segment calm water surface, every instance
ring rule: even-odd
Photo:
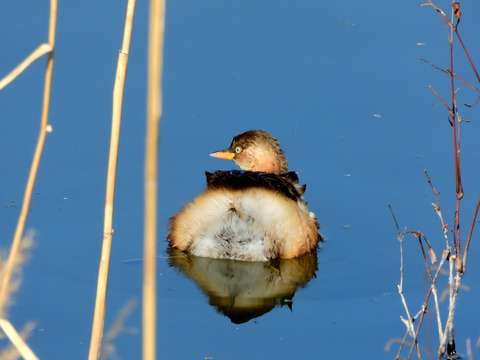
[[[442,105],[427,87],[431,85],[448,99],[448,79],[417,59],[422,56],[442,67],[448,66],[448,46],[442,21],[433,9],[419,7],[420,2],[396,3],[343,1],[333,3],[280,1],[276,2],[168,2],[165,50],[164,99],[160,153],[158,300],[158,357],[165,359],[353,359],[394,359],[398,344],[385,353],[386,342],[404,336],[404,310],[397,292],[400,260],[396,229],[386,204],[391,203],[401,227],[423,231],[440,256],[444,244],[440,224],[430,204],[435,200],[422,172],[427,169],[440,194],[445,221],[451,224],[455,205],[451,131]],[[126,3],[109,1],[98,4],[60,3],[50,121],[55,131],[48,136],[26,227],[36,231],[36,244],[9,316],[18,329],[29,320],[36,320],[36,330],[28,342],[41,359],[85,359],[88,351],[103,227],[103,207],[113,83]],[[235,168],[233,163],[207,157],[210,152],[228,146],[233,135],[255,128],[266,129],[278,138],[289,160],[290,169],[299,172],[300,182],[308,184],[305,196],[320,222],[325,239],[316,256],[283,264],[253,264],[249,266],[176,256],[169,258],[165,240],[167,219],[204,189],[204,171]],[[128,69],[117,179],[113,247],[105,328],[109,328],[128,299],[142,297],[143,169],[147,7],[138,2]],[[0,94],[0,220],[4,230],[1,245],[6,249],[12,239],[38,130],[45,62],[43,58]],[[2,76],[47,38],[48,4],[18,1],[0,3],[1,51],[0,66]],[[465,338],[478,339],[480,248],[477,234],[472,241],[464,283],[471,289],[460,293],[455,330],[459,352],[465,354]],[[462,126],[462,175],[466,195],[461,214],[463,231],[469,227],[479,188],[478,108],[459,109],[471,123]],[[415,238],[405,239],[404,289],[412,314],[418,311],[428,287],[422,257]],[[139,359],[141,351],[141,310],[136,307],[115,343],[118,359]],[[473,60],[480,59],[476,45],[478,4],[463,3],[462,31]],[[459,84],[461,102],[474,103],[477,96]],[[469,80],[470,71],[462,59],[457,66]],[[424,330],[419,343],[428,348],[428,333]],[[431,335],[436,349],[436,332]],[[443,277],[439,292],[447,283]]]

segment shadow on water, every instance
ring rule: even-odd
[[[270,311],[275,307],[287,305],[291,310],[292,300],[297,289],[305,287],[314,276],[317,270],[317,254],[314,252],[295,259],[284,259],[265,262],[248,262],[200,257],[185,253],[176,249],[170,248],[166,251],[169,255],[168,264],[191,280],[209,297],[209,303],[220,313],[228,317],[234,323],[239,324],[247,322]]]

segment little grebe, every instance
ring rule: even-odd
[[[298,184],[298,178],[295,172],[288,172],[287,160],[277,140],[264,130],[251,130],[235,137],[228,149],[209,154],[216,158],[233,160],[242,170],[206,172],[208,188],[169,220],[170,231],[167,237],[171,246],[198,256],[249,261],[264,261],[277,258],[289,259],[297,257],[315,250],[321,237],[318,232],[319,225],[314,214],[310,212],[302,196],[307,186]]]

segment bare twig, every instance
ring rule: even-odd
[[[480,96],[476,98],[478,99],[472,104],[470,104],[464,103],[465,106],[469,107],[473,107],[477,105],[480,99]]]
[[[463,263],[462,274],[465,272],[466,268],[466,262],[469,246],[477,216],[480,205],[480,198],[479,196],[474,214],[470,228],[470,229],[465,247],[463,257]]]
[[[427,272],[429,276],[431,284],[431,289],[434,296],[434,300],[437,319],[438,332],[439,336],[439,341],[440,339],[440,335],[442,330],[442,326],[440,314],[438,297],[437,290],[434,279],[432,277],[431,270],[427,260],[422,242],[422,235],[429,248],[430,253],[431,252],[433,251],[425,236],[419,232],[418,237],[418,238],[424,259],[426,267],[427,267]],[[441,266],[439,263],[439,268],[441,268]],[[437,269],[437,274],[439,270],[440,269]]]
[[[401,318],[407,328],[407,330],[397,354],[396,359],[399,359],[401,352],[406,340],[408,334],[415,338],[415,328],[413,324],[414,318],[411,317],[407,303],[403,293],[403,240],[406,233],[407,232],[403,232],[405,233],[399,234],[398,238],[400,245],[400,283],[398,286],[398,291],[402,301],[407,316],[407,320]],[[415,339],[412,346],[416,343],[417,350],[418,355],[420,352],[418,344]],[[396,221],[394,214],[390,206],[389,206],[393,216]]]
[[[424,170],[424,172],[427,178],[427,181],[435,195],[436,199],[436,205],[432,204],[434,207],[435,212],[436,212],[440,219],[442,227],[442,232],[443,230],[446,246],[447,249],[449,247],[448,240],[448,224],[445,224],[443,218],[441,210],[440,203],[438,195],[440,194],[435,188],[431,182],[430,178],[426,170]]]
[[[459,34],[456,28],[455,31],[455,32],[459,41],[472,68],[478,81],[480,82],[480,77],[475,67],[463,42]]]
[[[390,204],[387,204],[388,207],[390,211],[396,226],[397,232],[399,236],[400,234],[400,232],[398,223],[392,208]]]
[[[449,107],[436,91],[430,86],[429,87],[431,90],[439,99],[449,112],[451,112],[451,109]]]
[[[403,292],[403,235],[401,235],[400,237],[399,235],[400,251],[400,283],[398,286],[398,290],[400,297],[401,295],[402,302],[404,306],[408,321],[407,328],[413,338],[415,331],[413,323],[413,319],[410,314]]]
[[[413,351],[414,345],[417,341],[418,336],[423,320],[425,312],[426,312],[427,306],[428,301],[433,289],[433,285],[431,285],[427,294],[424,302],[422,306],[422,311],[419,322],[417,328],[409,354],[407,358],[408,359],[410,359]],[[433,279],[433,284],[435,283],[441,268],[442,267],[444,262],[448,256],[450,252],[444,251],[440,262],[438,266],[437,270]]]
[[[453,135],[455,167],[456,181],[457,208],[457,212],[459,209],[459,200],[463,198],[463,189],[462,185],[460,172],[459,145],[459,138],[457,135],[457,130],[459,132],[460,122],[457,123],[456,118],[457,111],[455,97],[454,78],[451,74],[451,91],[452,103],[450,115],[452,120],[452,125]],[[450,40],[450,71],[452,75],[453,73],[453,44]],[[460,247],[460,245],[457,246]]]
[[[456,303],[458,293],[460,286],[461,276],[457,273],[456,277],[453,275],[454,271],[454,265],[455,261],[454,256],[451,256],[452,259],[449,260],[450,267],[449,286],[450,290],[449,303],[449,311],[447,320],[444,331],[442,335],[438,353],[438,359],[441,359],[444,354],[448,336],[453,330],[453,322]]]
[[[397,354],[395,358],[395,360],[399,360],[400,359],[400,355],[402,351],[403,347],[403,346],[407,344],[407,338],[410,332],[409,326],[407,326],[407,329],[403,338],[400,342],[400,345]],[[387,348],[389,349],[390,346],[384,348],[388,351]]]
[[[457,79],[465,84],[478,92],[480,92],[480,89],[477,88],[463,79],[456,75],[451,73],[449,69],[445,70],[438,67],[426,60],[422,58],[419,59],[436,69],[446,74],[454,76]]]

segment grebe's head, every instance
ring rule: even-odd
[[[263,130],[251,130],[234,137],[229,148],[221,151],[213,152],[210,156],[222,159],[226,159],[233,160],[242,170],[273,173],[278,174],[286,173],[288,170],[287,160],[277,140],[267,132]]]

